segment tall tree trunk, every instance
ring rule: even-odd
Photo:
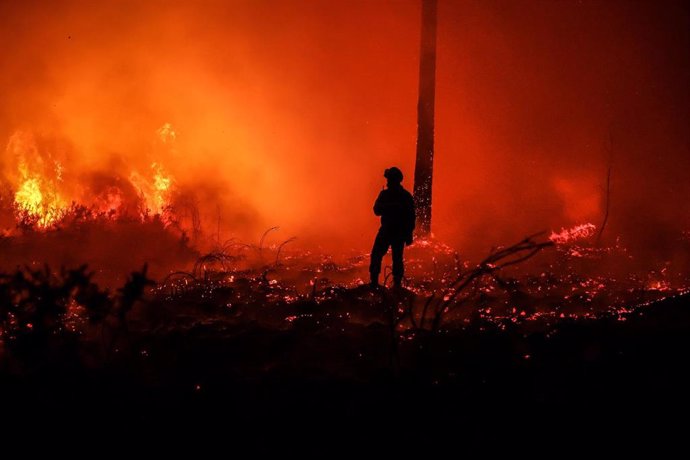
[[[436,43],[437,8],[437,0],[422,0],[422,12],[418,112],[418,130],[414,184],[414,193],[417,215],[417,236],[425,237],[429,236],[431,232],[432,192],[433,161],[434,153],[434,117],[435,95]]]

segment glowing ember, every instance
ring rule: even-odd
[[[564,228],[558,233],[552,232],[549,238],[552,241],[557,244],[566,244],[581,240],[587,239],[593,236],[596,230],[596,226],[591,223],[586,223],[568,229]]]
[[[646,289],[654,291],[671,291],[671,284],[669,281],[665,280],[657,280],[655,281],[651,281],[647,284]]]

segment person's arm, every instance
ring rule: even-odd
[[[383,212],[383,210],[385,206],[383,202],[383,197],[384,193],[385,192],[381,191],[376,200],[373,209],[375,215],[377,216],[381,216]]]

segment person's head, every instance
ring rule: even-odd
[[[387,180],[388,187],[395,186],[399,186],[403,179],[403,174],[401,170],[394,166],[389,168],[384,171],[384,176]]]

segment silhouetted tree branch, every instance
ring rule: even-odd
[[[461,273],[453,283],[445,290],[440,298],[435,295],[431,296],[424,305],[419,322],[419,329],[423,329],[429,313],[431,314],[431,331],[437,331],[441,324],[444,315],[464,304],[470,299],[472,295],[464,295],[474,282],[485,276],[494,274],[504,268],[521,263],[531,258],[544,248],[553,246],[553,242],[549,241],[543,242],[538,242],[533,239],[543,234],[542,232],[530,236],[511,246],[495,250],[475,267]]]

